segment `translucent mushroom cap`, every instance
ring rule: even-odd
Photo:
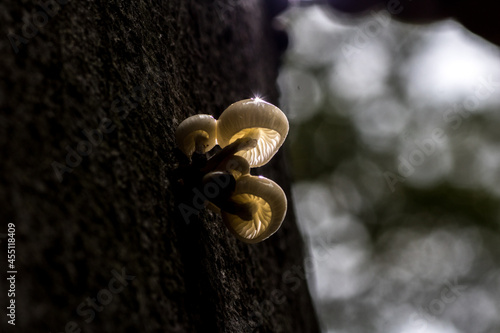
[[[231,232],[240,240],[246,243],[255,243],[260,242],[266,239],[276,232],[280,227],[286,214],[287,208],[287,199],[281,187],[271,180],[261,176],[243,175],[236,182],[235,189],[231,197],[232,201],[246,211],[243,215],[250,213],[252,218],[249,220],[244,220],[240,216],[222,211],[222,217],[225,224]]]
[[[180,123],[176,131],[176,143],[180,150],[189,157],[196,151],[199,153],[205,153],[214,147],[217,143],[217,122],[211,115],[199,114],[187,118]]]
[[[249,162],[250,167],[259,167],[267,163],[277,152],[285,140],[288,133],[289,126],[288,121],[284,113],[277,107],[258,98],[242,100],[232,104],[222,113],[217,122],[217,136],[218,144],[223,148],[228,145],[241,138],[252,138],[258,140],[255,148],[240,151],[236,154],[243,157]]]

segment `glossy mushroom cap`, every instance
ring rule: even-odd
[[[232,214],[222,209],[222,217],[225,224],[231,232],[240,240],[246,243],[256,243],[265,240],[277,231],[283,222],[287,209],[287,202],[286,197],[281,187],[274,182],[262,176],[243,175],[237,180],[235,189],[230,199],[234,204],[236,208]]]
[[[177,145],[186,156],[190,157],[195,152],[204,153],[213,148],[217,143],[217,122],[211,115],[200,114],[189,117],[180,123],[176,131],[176,139]]]
[[[288,133],[289,126],[288,121],[284,113],[277,107],[258,98],[242,100],[232,104],[222,113],[217,122],[217,139],[220,146],[225,147],[241,138],[246,139],[257,139],[257,145],[253,148],[239,151],[237,155],[244,157],[249,163],[251,167],[259,167],[265,164],[274,156],[285,140]]]

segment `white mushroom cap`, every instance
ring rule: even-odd
[[[217,121],[211,115],[199,114],[189,117],[180,123],[176,131],[176,141],[179,148],[183,153],[189,157],[195,152],[204,153],[213,148],[217,143]]]
[[[222,210],[222,217],[224,222],[230,231],[240,240],[246,243],[255,243],[260,242],[266,239],[276,232],[280,227],[286,214],[287,208],[287,199],[281,187],[274,182],[262,176],[243,175],[237,180],[235,190],[230,199],[239,206],[241,210],[237,215],[226,212]],[[253,217],[249,220],[245,220],[239,215],[244,216],[249,214]]]
[[[222,113],[217,122],[217,136],[218,142],[221,147],[225,147],[240,138],[252,138],[258,140],[256,147],[248,150],[239,151],[237,154],[247,159],[251,167],[259,167],[265,164],[274,156],[285,140],[288,133],[289,126],[288,121],[284,113],[277,107],[258,98],[242,100],[232,104]]]

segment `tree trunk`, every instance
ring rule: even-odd
[[[268,240],[254,245],[244,244],[235,239],[223,225],[220,217],[204,209],[187,224],[178,209],[179,201],[174,174],[179,161],[174,138],[176,126],[188,116],[199,113],[218,115],[231,103],[258,94],[270,102],[277,103],[276,79],[278,53],[264,0],[226,1],[94,1],[21,1],[7,0],[0,4],[1,30],[5,35],[1,42],[0,123],[3,173],[0,194],[4,222],[0,231],[2,269],[0,274],[2,332],[319,332],[305,279],[303,244],[296,225],[291,203],[282,228]],[[281,151],[269,166],[258,171],[281,185],[290,199],[286,162]],[[9,310],[10,300],[15,300],[15,327],[7,323]],[[15,238],[15,262],[7,262],[7,244],[11,244]],[[7,296],[12,280],[5,279],[15,276],[15,296]],[[9,235],[8,226],[15,229],[15,235]]]

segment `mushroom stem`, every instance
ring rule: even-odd
[[[235,202],[232,200],[228,200],[220,204],[219,208],[224,211],[231,214],[236,215],[242,219],[242,220],[249,221],[253,219],[254,218],[255,208],[253,204],[251,203],[239,203]]]
[[[205,136],[201,135],[197,135],[195,138],[195,152],[201,154],[203,154],[207,145],[207,139]]]
[[[202,172],[206,173],[211,171],[215,169],[219,165],[228,157],[235,154],[240,151],[244,150],[248,150],[254,148],[257,144],[257,140],[250,137],[245,137],[236,140],[232,143],[224,148],[219,152],[209,159],[206,166],[202,171]]]

